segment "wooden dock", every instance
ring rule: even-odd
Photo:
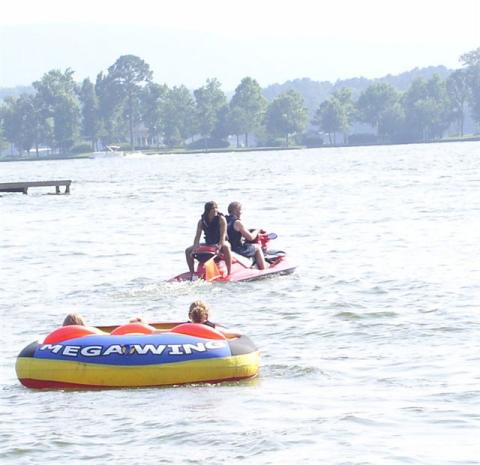
[[[63,194],[69,194],[70,190],[71,180],[54,180],[52,181],[44,181],[26,182],[4,183],[0,183],[0,192],[20,192],[24,194],[28,194],[28,189],[32,187],[40,187],[55,186],[55,194],[62,194],[60,187],[63,186],[65,187]]]

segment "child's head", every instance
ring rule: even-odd
[[[194,302],[190,305],[189,314],[189,319],[194,323],[203,323],[208,320],[208,313],[209,311],[208,306],[204,301],[199,300]]]
[[[76,313],[69,313],[65,318],[63,322],[63,326],[74,325],[78,325],[85,326],[86,324],[84,319],[80,314]]]

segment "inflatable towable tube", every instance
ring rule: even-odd
[[[65,326],[52,331],[42,342],[36,341],[24,348],[17,357],[16,367],[17,377],[24,386],[31,388],[101,388],[158,386],[205,382],[216,382],[249,378],[257,376],[259,365],[259,352],[249,338],[244,336],[229,339],[216,329],[200,324],[187,323],[174,325],[164,332],[152,334],[154,327],[140,323],[131,323],[119,327],[109,333],[92,327],[74,326]]]

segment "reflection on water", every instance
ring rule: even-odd
[[[120,464],[251,463],[315,463],[424,464],[478,463],[479,397],[479,294],[478,237],[480,214],[478,143],[462,143],[232,154],[165,155],[129,158],[1,164],[2,178],[10,182],[51,178],[73,179],[71,196],[51,196],[35,189],[27,196],[7,193],[0,198],[2,271],[0,282],[0,308],[5,349],[0,364],[0,432],[2,464],[110,461]],[[153,321],[184,321],[190,301],[200,298],[210,302],[214,320],[249,334],[261,351],[262,372],[257,380],[219,385],[100,391],[28,391],[17,383],[14,370],[15,356],[29,341],[52,330],[70,310],[82,313],[93,324],[121,323],[136,314]],[[287,251],[300,266],[295,274],[257,282],[214,285],[205,283],[167,283],[166,279],[185,270],[183,249],[193,241],[196,222],[206,201],[215,199],[224,211],[231,200],[243,202],[245,223],[278,233],[275,247]]]

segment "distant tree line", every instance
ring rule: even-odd
[[[467,108],[476,123],[480,123],[480,48],[461,56],[462,68],[453,72],[445,80],[436,75],[429,79],[417,78],[404,93],[386,83],[372,83],[354,101],[351,88],[339,88],[320,104],[314,115],[309,115],[303,98],[298,92],[291,90],[283,92],[268,102],[256,80],[248,76],[241,80],[229,102],[217,79],[208,79],[203,86],[191,92],[183,85],[170,87],[153,82],[150,66],[143,60],[133,55],[122,56],[104,73],[99,73],[94,83],[87,78],[80,84],[75,82],[72,69],[48,71],[40,80],[32,84],[34,92],[5,98],[0,108],[0,138],[14,144],[19,151],[29,151],[46,145],[62,154],[93,150],[112,145],[123,145],[132,149],[136,146],[211,148],[228,146],[227,137],[235,135],[237,146],[250,144],[253,136],[257,146],[275,146],[301,142],[307,127],[314,128],[314,132],[326,134],[330,144],[363,142],[349,133],[353,122],[364,122],[374,128],[376,140],[386,143],[428,141],[440,138],[453,123],[458,135],[462,136]]]
[[[332,93],[329,99],[325,100],[315,113],[314,124],[327,133],[331,144],[336,144],[337,134],[342,134],[345,142],[351,125],[354,121],[369,124],[375,131],[377,140],[385,143],[406,142],[422,142],[440,139],[448,128],[454,125],[456,134],[462,138],[464,134],[464,123],[468,108],[475,123],[480,124],[480,48],[459,57],[463,67],[453,72],[443,81],[437,74],[429,79],[416,78],[405,92],[399,92],[391,84],[377,83],[371,85],[362,92],[356,101],[352,100],[351,89],[344,88]]]

